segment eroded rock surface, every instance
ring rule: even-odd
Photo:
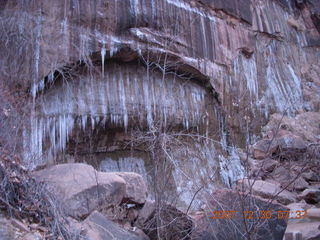
[[[280,204],[274,203],[271,204],[267,201],[260,198],[249,195],[245,196],[236,191],[225,189],[221,189],[212,194],[212,199],[202,214],[197,216],[195,220],[196,222],[196,227],[193,233],[193,239],[201,240],[210,239],[247,239],[247,234],[251,234],[252,239],[282,239],[286,230],[287,222],[283,219],[281,220],[276,217],[271,218],[266,221],[260,223],[259,227],[254,231],[257,222],[260,217],[258,209],[265,211],[271,211],[275,217],[278,211],[285,211],[288,209]],[[246,219],[247,226],[250,226],[251,231],[247,231],[243,219],[245,214],[244,211],[252,211],[255,215],[254,219]],[[219,211],[225,212],[230,211],[234,211],[234,217],[229,214],[229,218],[219,214]]]
[[[126,183],[124,179],[113,173],[105,173],[97,172],[92,166],[78,163],[80,164],[66,164],[56,165],[50,168],[35,172],[34,175],[38,181],[43,181],[51,187],[58,201],[69,215],[76,218],[81,218],[86,216],[98,208],[114,206],[120,204],[126,193]]]
[[[193,230],[193,223],[190,217],[176,208],[172,205],[167,203],[161,203],[159,208],[154,201],[147,201],[144,206],[139,213],[135,225],[139,227],[152,239],[156,239],[160,236],[165,239],[190,239],[190,235]]]
[[[94,211],[82,222],[82,226],[84,231],[85,231],[85,237],[89,240],[107,240],[111,239],[126,240],[146,240],[146,238],[142,237],[137,234],[134,233],[134,231],[130,232],[125,230],[113,222],[109,220],[104,216],[98,212]]]
[[[125,172],[121,172],[117,173],[114,173],[124,179],[126,182],[126,193],[123,200],[128,202],[140,204],[144,204],[147,198],[148,193],[147,192],[147,188],[145,183],[141,175],[135,173]]]
[[[315,189],[309,188],[311,189],[305,189],[299,196],[299,198],[304,200],[308,203],[315,204],[320,202],[320,189]]]
[[[214,172],[221,177],[223,184],[231,185],[243,176],[243,167],[233,147],[244,147],[255,142],[261,131],[261,126],[265,125],[272,114],[279,113],[292,117],[300,113],[307,118],[315,118],[319,109],[320,74],[318,49],[320,36],[318,30],[319,3],[315,1],[255,1],[245,0],[211,1],[205,0],[99,1],[95,2],[60,0],[54,2],[46,0],[41,2],[33,2],[26,8],[26,3],[18,1],[6,1],[2,8],[3,33],[16,32],[17,38],[10,40],[5,33],[0,50],[6,58],[0,59],[3,66],[22,66],[18,68],[6,68],[3,78],[8,81],[17,76],[30,91],[34,103],[31,121],[24,129],[24,154],[28,167],[33,168],[42,163],[72,160],[84,154],[97,156],[101,153],[109,153],[122,147],[109,144],[118,133],[130,133],[131,129],[137,126],[144,131],[152,129],[158,124],[176,131],[185,131],[212,137],[217,144],[211,148],[215,157],[209,161],[185,161],[177,156],[177,161],[184,162],[186,170],[196,163],[199,167],[201,175],[191,171],[186,178],[177,168],[173,172],[176,191],[186,186],[189,178],[195,176],[197,180],[211,178]],[[284,136],[277,146],[290,151],[304,151],[305,147],[297,137],[304,137],[292,130],[293,136]],[[189,187],[184,191],[180,191],[181,201],[186,205],[196,191],[196,187]],[[86,144],[89,138],[95,138],[92,144]],[[207,171],[208,164],[213,171]],[[314,131],[319,131],[313,123]],[[304,122],[302,116],[298,122]],[[265,158],[263,154],[256,158]],[[202,152],[208,151],[203,147]]]
[[[292,180],[293,184],[276,198],[286,204],[294,201],[297,194],[308,202],[319,203],[318,191],[311,187],[319,184],[319,161],[320,59],[319,51],[320,41],[319,0],[302,1],[270,0],[266,1],[240,0],[141,0],[79,1],[69,0],[19,1],[3,1],[0,8],[1,28],[0,51],[4,57],[0,59],[0,66],[4,66],[1,78],[4,82],[23,87],[24,92],[30,93],[30,121],[25,122],[20,134],[25,166],[31,169],[49,162],[77,161],[88,156],[95,158],[100,154],[129,149],[128,141],[134,140],[131,130],[138,125],[142,132],[156,133],[157,127],[169,128],[174,133],[182,131],[190,136],[214,140],[214,144],[182,142],[187,148],[182,150],[169,142],[170,147],[181,154],[174,158],[174,167],[168,179],[180,202],[190,202],[197,188],[205,182],[205,187],[211,191],[214,184],[221,183],[230,186],[246,174],[237,149],[255,143],[253,157],[262,163],[251,161],[254,172],[246,175],[259,178],[253,186],[254,193],[270,199]],[[98,173],[93,168],[76,165],[69,169],[60,165],[35,173],[40,179],[47,179],[66,205],[67,212],[76,218],[85,217],[97,208],[118,205],[122,200],[143,204],[146,198],[146,192],[140,178],[123,177],[113,174]],[[0,107],[4,119],[12,114],[6,104]],[[267,237],[275,238],[281,233],[285,224],[281,224],[279,232],[268,231]],[[260,139],[261,127],[268,122],[264,138]],[[146,172],[144,165],[139,163],[139,168]],[[132,221],[138,215],[132,211]],[[173,207],[174,216],[180,212]],[[200,154],[193,149],[200,149]]]
[[[260,180],[250,180],[246,179],[244,180],[240,180],[238,184],[238,187],[240,191],[249,192],[247,191],[252,191],[253,194],[269,200],[276,200],[280,203],[285,204],[293,203],[295,200],[295,195],[290,192],[287,190],[282,189],[279,184],[272,183]]]

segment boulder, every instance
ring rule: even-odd
[[[289,218],[288,220],[288,224],[304,222],[308,221],[308,219],[304,217],[302,218],[298,218],[298,211],[303,212],[301,211],[306,211],[307,207],[308,209],[308,204],[303,200],[297,203],[292,203],[288,205],[286,205],[290,210]]]
[[[145,203],[147,196],[147,187],[141,175],[131,172],[117,172],[115,174],[121,177],[125,180],[126,184],[126,192],[124,197],[124,201],[132,203],[143,204]]]
[[[300,177],[299,177],[293,182],[292,187],[291,185],[289,189],[290,189],[292,188],[293,190],[302,191],[309,187],[308,181],[307,183],[304,178]]]
[[[270,152],[274,152],[276,149],[274,145],[270,139],[263,139],[254,144],[253,149],[253,157],[256,159],[260,160],[264,159],[268,157]]]
[[[0,217],[0,239],[3,240],[9,240],[16,239],[15,237],[15,233],[14,229],[11,225],[11,224],[7,219]]]
[[[46,238],[42,237],[40,233],[28,233],[23,236],[23,240],[42,240]]]
[[[151,239],[158,239],[157,229],[159,229],[159,233],[162,239],[187,239],[193,228],[193,224],[191,219],[185,214],[170,204],[162,202],[159,208],[156,207],[156,203],[153,201],[146,201],[145,205],[141,210],[135,225],[143,230],[147,235]]]
[[[153,200],[147,200],[144,205],[142,209],[139,212],[138,217],[136,223],[137,226],[142,226],[146,223],[148,219],[151,219],[152,215],[155,211],[155,201]]]
[[[248,177],[251,178],[263,179],[264,178],[270,174],[277,166],[279,164],[278,161],[274,160],[270,158],[266,158],[263,160],[256,160],[249,158],[248,161],[250,169]]]
[[[82,229],[85,233],[85,239],[90,240],[108,240],[112,239],[123,240],[147,240],[145,237],[139,236],[139,233],[135,233],[134,228],[130,231],[125,230],[119,226],[115,223],[106,218],[105,216],[100,213],[96,211],[93,211],[82,223]]]
[[[319,221],[320,221],[320,208],[313,207],[307,210],[307,214],[308,218],[313,219]]]
[[[276,218],[277,211],[287,211],[288,209],[280,204],[276,203],[270,203],[267,201],[258,197],[246,195],[230,189],[220,189],[212,194],[208,202],[208,206],[200,218],[199,213],[194,219],[196,227],[192,234],[192,239],[203,240],[222,240],[233,239],[242,240],[247,239],[247,233],[246,226],[244,223],[244,218],[246,215],[246,223],[250,228],[251,239],[262,239],[275,240],[282,239],[286,228],[287,223],[286,220]],[[268,220],[259,219],[261,211],[270,211],[272,214]],[[249,218],[243,211],[253,211],[253,218]],[[227,215],[227,211],[233,211],[234,215]]]
[[[22,222],[18,220],[13,218],[9,220],[9,219],[5,218],[0,215],[0,239],[3,240],[43,240],[44,238],[38,233],[40,232],[31,232],[27,226]]]
[[[262,180],[242,179],[244,180],[239,180],[238,183],[237,188],[241,191],[247,192],[251,189],[252,193],[266,199],[274,199],[283,204],[287,204],[291,203],[295,201],[295,195],[286,190],[282,190],[279,184],[268,182]]]
[[[279,123],[281,123],[281,127],[286,129],[288,131],[297,136],[302,137],[303,140],[311,142],[315,142],[319,141],[320,130],[319,126],[320,116],[320,112],[305,112],[297,114],[295,118],[288,117],[278,113],[272,114],[268,123],[263,129],[264,132],[268,132],[273,131],[278,128]],[[310,69],[308,65],[308,68],[304,72],[309,74],[313,72],[311,67]],[[318,78],[315,73],[314,79],[317,80]],[[313,93],[312,98],[317,98]]]
[[[314,171],[311,170],[310,170],[303,172],[301,175],[304,179],[310,182],[315,182],[320,181],[320,177],[318,173],[317,175]]]
[[[290,166],[284,166],[286,165],[278,167],[270,174],[270,177],[278,182],[282,188],[286,187],[287,190],[292,191],[301,191],[307,188],[308,188],[309,184],[308,183],[303,177],[299,176],[299,172],[297,172],[292,169],[290,169]]]
[[[272,132],[267,135],[267,139],[263,139],[254,144],[253,149],[253,155],[255,159],[263,159],[269,157],[279,157],[289,159],[298,159],[302,154],[306,152],[307,146],[304,140],[299,136],[295,135],[290,132],[286,130],[280,130],[275,133]]]
[[[262,168],[265,172],[271,172],[275,169],[278,164],[278,161],[271,159],[266,159],[263,161]]]
[[[314,204],[319,203],[320,201],[320,190],[318,189],[305,189],[302,193],[298,195],[299,200],[300,199],[304,199],[307,203]]]
[[[298,158],[301,153],[305,153],[307,149],[307,146],[304,140],[300,137],[291,133],[292,132],[287,131],[283,131],[282,135],[276,138],[275,145],[277,146],[277,150],[276,154],[283,157],[287,157],[290,159],[294,159]]]
[[[289,180],[291,179],[293,174],[289,168],[284,166],[284,164],[283,164],[274,169],[274,171],[270,174],[270,178],[271,177],[277,181],[281,186],[281,183],[285,183]]]
[[[11,225],[16,228],[20,230],[18,231],[28,232],[31,230],[22,222],[16,219],[11,219]]]
[[[298,210],[300,211],[305,210],[308,205],[307,204],[303,199],[302,201],[294,203],[288,204],[289,205],[285,206],[289,208],[291,212],[294,212]]]
[[[56,165],[47,169],[34,172],[34,176],[38,181],[45,182],[51,189],[56,198],[62,205],[66,213],[71,216],[78,219],[88,215],[93,211],[99,208],[106,208],[120,204],[124,197],[126,192],[126,184],[125,180],[116,174],[110,173],[97,172],[92,166],[80,163],[75,163],[71,164],[64,164]]]
[[[306,223],[301,223],[289,224],[286,231],[286,236],[288,232],[289,233],[292,233],[293,236],[296,236],[298,232],[301,236],[302,234],[301,238],[296,238],[294,239],[312,240],[316,240],[320,239],[320,222],[304,222]]]

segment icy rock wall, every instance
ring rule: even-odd
[[[133,0],[131,1],[98,1],[94,3],[76,1],[46,2],[33,8],[42,9],[40,13],[30,12],[36,16],[34,29],[35,33],[35,54],[33,64],[39,80],[54,70],[79,60],[86,62],[92,52],[100,52],[103,62],[107,54],[114,55],[120,49],[124,47],[130,48],[145,55],[148,52],[156,57],[162,54],[169,54],[175,57],[179,64],[186,65],[208,77],[222,102],[225,111],[229,116],[229,124],[239,128],[240,132],[246,134],[247,126],[238,119],[246,116],[257,125],[266,120],[270,113],[287,111],[291,116],[302,109],[317,110],[315,104],[309,105],[304,102],[302,92],[291,88],[304,88],[304,70],[310,63],[318,60],[319,54],[311,49],[317,46],[318,33],[313,23],[307,6],[302,10],[297,9],[294,2],[269,0],[265,1],[203,1],[157,0],[147,1]],[[258,127],[251,127],[250,134],[256,133]],[[243,140],[235,136],[238,145]]]
[[[108,129],[117,128],[122,128],[126,131],[130,128],[151,129],[161,123],[164,128],[193,129],[197,132],[208,133],[210,125],[216,123],[216,116],[219,112],[215,105],[213,97],[207,89],[191,79],[182,79],[175,73],[163,75],[158,69],[147,72],[146,67],[132,63],[124,63],[120,64],[107,62],[102,73],[100,67],[95,67],[84,74],[77,77],[77,79],[63,80],[53,88],[37,98],[36,115],[32,121],[31,154],[37,158],[52,159],[60,152],[64,151],[75,127],[84,132],[88,128],[96,129],[96,127]],[[46,150],[44,144],[47,140],[50,148]],[[43,154],[47,152],[47,157]]]
[[[21,58],[22,63],[30,69],[33,83],[32,93],[34,102],[31,129],[25,133],[26,143],[31,139],[32,152],[39,156],[44,144],[43,139],[50,142],[49,147],[51,155],[64,149],[72,131],[77,128],[95,127],[99,121],[130,128],[130,119],[134,108],[143,113],[143,122],[150,126],[155,116],[160,116],[172,123],[172,107],[179,110],[176,123],[188,128],[197,127],[209,108],[204,106],[201,98],[203,90],[192,84],[178,93],[176,99],[169,94],[172,87],[181,85],[181,81],[169,80],[164,92],[165,100],[158,98],[155,89],[161,87],[161,77],[149,82],[139,75],[139,93],[134,92],[135,73],[123,71],[110,71],[107,61],[108,57],[119,58],[126,62],[138,57],[131,55],[133,51],[143,59],[152,58],[155,63],[159,63],[156,59],[170,57],[169,66],[173,64],[183,72],[195,76],[195,79],[205,78],[213,90],[214,98],[218,100],[220,110],[215,114],[208,114],[209,122],[216,121],[218,125],[219,136],[222,147],[230,156],[221,158],[221,175],[225,183],[233,182],[236,174],[230,173],[230,169],[224,170],[228,163],[227,159],[235,163],[234,172],[242,172],[235,153],[230,150],[234,145],[242,147],[254,140],[272,113],[283,112],[290,116],[302,111],[319,111],[320,41],[317,20],[319,4],[315,1],[297,5],[297,1],[281,0],[231,0],[225,1],[189,0],[150,0],[72,1],[66,0],[48,1],[33,1],[31,6],[27,6],[25,1],[7,1],[1,16],[15,16],[21,33],[25,31],[24,19],[30,19],[32,41],[32,53]],[[90,63],[91,54],[96,52],[103,63],[100,67],[100,78],[109,80],[91,84],[93,78],[82,76],[75,87],[73,82],[62,85],[54,82],[51,73],[77,62]],[[194,88],[195,99],[188,87]],[[130,98],[134,93],[139,95],[134,100]],[[43,91],[48,85],[52,86],[50,90]],[[115,97],[114,100],[104,93],[108,93]],[[24,14],[11,14],[21,10]],[[132,49],[125,53],[121,49]],[[110,93],[108,87],[116,89]],[[126,87],[129,78],[130,88]],[[46,77],[47,81],[41,81]]]

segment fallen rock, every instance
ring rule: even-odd
[[[308,219],[304,217],[303,218],[299,218],[298,213],[304,211],[308,208],[308,204],[303,200],[297,203],[292,203],[288,205],[286,205],[290,210],[289,218],[288,221],[288,225],[293,223],[297,223],[304,222],[308,221]]]
[[[286,190],[282,190],[279,184],[272,183],[261,180],[244,179],[238,181],[237,189],[241,191],[247,192],[251,189],[252,193],[259,196],[263,198],[270,199],[274,198],[276,200],[280,203],[285,204],[285,205],[291,203],[295,201],[295,195],[290,192]]]
[[[16,219],[7,219],[4,217],[0,216],[0,239],[3,240],[43,240],[44,238],[37,232],[31,232],[25,224]]]
[[[320,208],[313,207],[307,210],[307,214],[308,218],[315,220],[320,221]]]
[[[151,219],[152,215],[155,211],[155,201],[153,200],[147,200],[144,205],[142,209],[139,211],[138,218],[137,217],[136,225],[141,227],[146,223],[148,219]]]
[[[311,170],[310,170],[303,172],[301,175],[304,179],[311,182],[315,182],[320,181],[320,176],[313,171]]]
[[[292,184],[289,189],[297,190],[298,191],[302,191],[309,187],[308,181],[307,183],[304,178],[300,177],[298,177]]]
[[[23,236],[23,240],[40,240],[45,239],[38,233],[27,233],[27,234]]]
[[[308,205],[307,204],[303,199],[302,201],[295,203],[288,204],[286,207],[290,209],[291,212],[294,212],[298,210],[300,211],[305,210]]]
[[[4,218],[0,218],[0,239],[3,240],[9,240],[16,239],[14,228],[13,228],[8,220]]]
[[[297,114],[295,118],[288,117],[278,113],[273,114],[270,116],[270,120],[267,125],[263,129],[264,133],[265,132],[273,131],[278,128],[279,122],[283,126],[285,126],[286,130],[292,132],[294,135],[302,137],[302,139],[311,142],[316,142],[319,140],[320,132],[319,124],[320,120],[320,112],[306,112]],[[310,72],[308,69],[306,72]]]
[[[279,162],[270,158],[266,158],[263,160],[256,160],[249,158],[248,161],[249,164],[251,177],[263,177],[271,172],[277,167],[278,163]]]
[[[134,229],[131,230],[133,231],[127,231],[123,229],[115,223],[106,218],[105,216],[96,211],[93,211],[82,223],[82,229],[84,230],[85,234],[87,240],[108,240],[112,239],[123,240],[148,240],[144,237],[139,236],[139,233],[135,233]]]
[[[278,154],[278,156],[285,157],[289,159],[293,159],[297,160],[301,155],[307,151],[307,146],[304,140],[300,137],[295,135],[288,131],[285,131],[282,136],[276,137],[275,145],[277,146],[277,150],[274,154]]]
[[[287,233],[294,233],[291,235],[295,236],[297,234],[295,233],[300,233],[302,236],[303,237],[299,239],[308,240],[316,240],[320,239],[320,222],[308,222],[304,223],[300,223],[290,224],[287,226],[286,234],[287,236]]]
[[[299,200],[300,199],[304,199],[307,203],[314,204],[319,203],[320,201],[320,190],[316,189],[305,189],[302,193],[298,195]]]
[[[95,210],[102,207],[108,207],[118,205],[124,198],[126,191],[126,184],[125,180],[116,174],[112,173],[97,172],[92,166],[80,163],[75,163],[71,164],[64,164],[56,165],[50,168],[35,172],[34,175],[38,181],[46,182],[50,188],[51,188],[57,199],[62,205],[67,214],[77,219],[85,217]]]
[[[16,219],[11,219],[11,222],[12,226],[20,230],[21,231],[28,232],[31,230],[29,230],[28,226],[27,226],[22,222]]]
[[[273,180],[274,178],[280,185],[287,185],[288,181],[292,180],[293,174],[290,168],[282,166],[278,166],[270,175],[270,178],[271,176]]]
[[[302,156],[300,155],[307,151],[307,146],[304,140],[299,136],[295,135],[288,131],[284,130],[280,130],[276,133],[271,132],[267,135],[267,139],[263,139],[259,141],[253,145],[253,157],[256,159],[264,159],[268,157],[274,157],[272,158],[279,157],[289,159],[293,159],[297,160]]]
[[[252,239],[260,239],[277,240],[282,239],[286,229],[287,224],[286,220],[275,217],[278,211],[287,211],[288,209],[280,204],[276,203],[271,203],[258,197],[250,196],[246,196],[236,191],[228,189],[221,189],[212,194],[211,198],[208,202],[208,206],[201,217],[198,213],[194,219],[196,226],[192,234],[192,239],[202,240],[213,239],[211,240],[232,239],[242,240],[247,239],[247,235],[246,226],[243,220],[246,215],[246,221],[251,227],[258,223],[258,219],[260,211],[270,211],[274,215],[265,221],[259,221],[259,227],[250,229]],[[248,215],[242,213],[245,211],[252,211],[254,214],[254,218],[248,220]],[[225,214],[229,211],[234,211],[234,215],[230,214]]]
[[[253,157],[256,159],[261,160],[267,158],[270,154],[276,150],[276,146],[273,144],[272,140],[268,139],[263,139],[254,144],[253,149]]]
[[[147,187],[141,175],[131,172],[116,172],[115,174],[121,177],[125,180],[126,184],[126,192],[124,197],[124,201],[132,203],[143,204],[145,203],[147,196]]]
[[[262,168],[263,170],[267,172],[271,172],[275,169],[278,164],[278,161],[274,160],[269,158],[270,159],[266,159],[263,161]]]
[[[135,225],[143,230],[150,239],[158,239],[157,229],[159,229],[159,233],[162,239],[187,239],[193,228],[193,224],[191,219],[185,214],[171,205],[167,203],[162,203],[160,207],[160,211],[157,211],[156,204],[154,201],[146,201],[145,205],[141,210]],[[160,226],[157,225],[160,224]]]
[[[274,179],[276,182],[280,184],[280,187],[285,188],[290,191],[301,191],[309,187],[309,183],[301,176],[299,176],[301,171],[297,171],[291,166],[285,163],[283,163],[283,165],[276,168],[267,176],[271,179]]]

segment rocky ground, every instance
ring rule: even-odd
[[[30,173],[13,163],[4,162],[1,166],[2,187],[5,181],[11,183],[4,188],[12,187],[12,196],[1,197],[1,206],[4,210],[1,219],[0,235],[2,239],[59,239],[65,237],[72,239],[159,239],[158,233],[165,239],[248,239],[240,234],[248,234],[253,239],[282,239],[283,234],[285,239],[320,239],[320,193],[319,160],[320,129],[318,125],[320,121],[320,113],[303,113],[292,119],[277,114],[272,116],[270,122],[263,129],[263,138],[250,147],[249,152],[242,151],[242,162],[247,168],[247,178],[238,181],[234,189],[222,188],[209,196],[205,205],[199,211],[181,211],[169,203],[157,203],[149,199],[146,184],[140,175],[130,172],[98,172],[92,166],[80,163],[60,164]],[[244,219],[237,216],[245,210],[257,212],[270,210],[274,215],[267,219]],[[218,211],[238,211],[234,218],[214,214]],[[278,212],[289,211],[288,217],[280,217]],[[31,201],[29,194],[35,198]]]
[[[99,1],[75,1],[67,0],[45,1],[5,1],[0,6],[0,53],[1,78],[0,85],[0,239],[203,239],[283,239],[320,239],[320,171],[319,166],[320,152],[320,80],[319,55],[320,37],[320,6],[317,0],[251,0],[211,1],[207,0]],[[115,146],[105,135],[110,132],[110,138],[124,144],[128,138],[121,133],[136,122],[129,122],[141,116],[145,123],[157,111],[152,110],[148,92],[132,85],[133,80],[142,86],[147,83],[150,63],[159,66],[151,73],[155,82],[163,82],[166,68],[182,77],[178,82],[185,86],[185,80],[192,80],[190,96],[192,91],[205,92],[205,101],[191,101],[189,108],[178,104],[181,111],[208,121],[197,127],[205,127],[205,133],[216,135],[215,141],[224,148],[237,147],[246,170],[245,178],[238,179],[232,168],[225,172],[231,183],[238,181],[230,190],[218,180],[222,171],[212,171],[217,175],[213,182],[218,189],[204,199],[201,209],[182,209],[158,199],[151,201],[143,177],[133,172],[100,172],[83,163],[55,164],[67,152],[76,155],[72,145],[83,139],[84,150],[95,157],[102,152],[114,152]],[[209,180],[214,173],[208,172],[210,159],[199,163],[187,162],[186,167],[195,181]],[[159,92],[160,100],[168,96],[168,101],[153,100],[153,108],[166,109],[178,102],[185,103],[189,100],[177,94],[165,95],[168,90],[161,86],[153,91]],[[273,218],[249,218],[244,212],[272,211]],[[174,121],[171,127],[188,122],[177,114],[163,111],[171,114]],[[94,82],[86,85],[89,70],[94,72]],[[89,140],[89,133],[98,138],[93,150]],[[112,80],[115,84],[110,89],[101,84]],[[290,211],[288,216],[280,219],[277,213]],[[215,155],[226,154],[220,145]],[[226,215],[227,211],[237,211],[236,217]],[[208,112],[210,103],[216,111]],[[74,124],[81,118],[81,126]],[[30,171],[41,165],[43,169]],[[134,106],[140,106],[142,110],[136,110]],[[184,180],[185,187],[191,181]],[[295,117],[283,116],[281,112]],[[182,191],[191,191],[181,186]],[[253,146],[245,146],[254,141]]]

